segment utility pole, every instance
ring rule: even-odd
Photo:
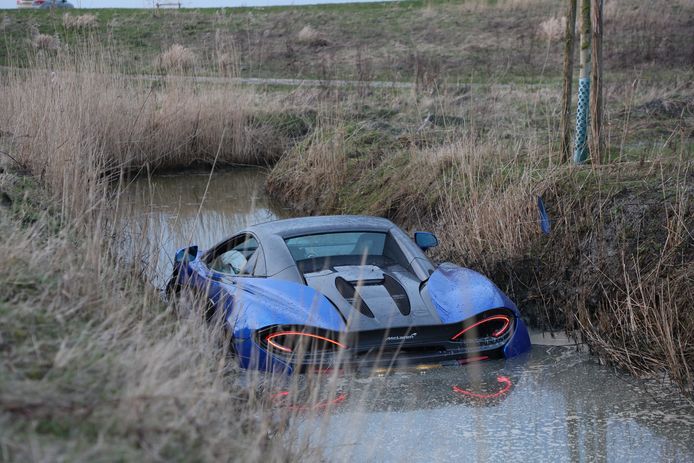
[[[599,164],[605,157],[602,128],[603,118],[602,64],[603,8],[603,0],[592,0],[591,11],[592,35],[591,51],[592,59],[591,79],[590,110],[591,140],[591,144],[590,149],[592,162]]]
[[[562,104],[560,126],[561,139],[560,144],[560,150],[562,163],[568,161],[570,156],[570,145],[571,141],[570,124],[572,96],[572,88],[574,59],[575,37],[575,29],[577,5],[577,0],[568,0],[568,7],[566,25],[564,37],[563,81],[562,96]]]
[[[591,0],[581,0],[580,45],[580,73],[578,89],[578,96],[576,120],[576,133],[574,153],[574,162],[577,164],[582,164],[586,161],[588,152],[587,145],[587,122],[589,111],[590,89],[591,61]]]

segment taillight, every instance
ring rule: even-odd
[[[307,352],[335,350],[336,348],[347,349],[346,345],[328,337],[308,332],[290,330],[286,331],[279,331],[273,332],[264,336],[265,341],[269,347],[288,353],[291,353],[301,346]]]
[[[452,341],[457,340],[470,330],[477,329],[476,337],[499,337],[508,331],[511,325],[511,318],[507,315],[498,314],[490,316],[467,326],[451,338]]]

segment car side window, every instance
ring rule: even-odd
[[[248,274],[252,274],[257,260],[258,242],[252,235],[244,235],[232,239],[220,246],[213,252],[209,266],[213,270],[221,273],[235,275]]]

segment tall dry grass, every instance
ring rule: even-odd
[[[271,193],[285,202],[293,201],[295,206],[306,210],[307,206],[299,206],[298,202],[304,202],[310,204],[321,204],[322,210],[329,211],[338,206],[339,202],[337,195],[346,177],[348,160],[345,147],[345,133],[344,128],[333,129],[329,123],[320,123],[313,132],[294,149],[294,155],[285,158],[285,162],[280,161],[272,170],[272,180],[269,185]]]
[[[64,223],[57,235],[43,228],[50,217],[39,217],[33,226],[18,227],[3,217],[0,311],[3,356],[0,365],[0,450],[7,461],[151,460],[216,461],[234,456],[252,461],[283,460],[287,453],[280,443],[269,439],[275,427],[263,408],[244,387],[232,385],[233,373],[218,331],[210,330],[197,314],[173,307],[165,308],[156,292],[141,283],[130,269],[110,258],[107,235],[92,223],[89,228],[76,230]],[[11,181],[22,182],[3,174],[3,188]]]
[[[239,374],[228,354],[229,344],[220,326],[207,324],[195,299],[164,304],[157,290],[146,285],[138,264],[156,244],[128,241],[128,252],[123,252],[123,231],[114,211],[129,171],[151,167],[184,166],[194,162],[267,163],[278,151],[263,151],[263,127],[255,124],[253,94],[233,90],[202,93],[192,84],[165,84],[161,87],[110,73],[90,56],[62,56],[24,73],[11,73],[0,80],[0,143],[7,164],[0,173],[0,190],[3,194],[0,227],[2,231],[0,281],[0,456],[11,461],[145,460],[216,461],[222,460],[275,461],[288,459],[286,443],[276,435],[284,419],[269,411],[261,383]]]
[[[191,50],[179,44],[174,44],[165,51],[160,54],[157,59],[157,66],[162,70],[166,72],[171,72],[184,73],[193,70],[198,59],[195,53]]]
[[[3,90],[0,94],[0,104],[5,110],[0,117],[0,123],[15,147],[15,158],[21,166],[37,174],[51,190],[64,194],[63,203],[70,210],[81,211],[88,209],[103,192],[84,174],[85,170],[113,175],[144,169],[179,168],[194,164],[219,164],[266,165],[278,158],[288,141],[283,133],[267,121],[266,114],[272,114],[272,104],[260,103],[251,90],[223,89],[208,89],[201,91],[189,81],[172,81],[154,82],[127,78],[92,60],[70,57],[59,58],[60,63],[46,63],[26,71],[17,71],[3,80]],[[70,64],[72,59],[77,59],[77,67]]]
[[[568,328],[575,336],[584,336],[599,355],[635,372],[663,372],[686,389],[690,389],[693,360],[691,345],[692,318],[683,309],[691,293],[692,213],[691,139],[685,127],[691,119],[691,94],[683,87],[672,89],[652,83],[640,91],[637,100],[628,86],[610,85],[607,95],[617,157],[605,167],[560,165],[555,144],[557,95],[546,89],[492,88],[462,96],[417,94],[413,105],[424,118],[392,137],[370,130],[349,119],[333,118],[319,121],[321,136],[308,139],[282,158],[269,177],[268,191],[308,213],[363,213],[388,216],[409,229],[429,228],[440,236],[442,244],[433,255],[437,260],[451,260],[484,272],[511,295],[534,326]],[[540,231],[537,196],[543,196],[554,227],[548,237]],[[659,247],[671,249],[671,257],[663,261]],[[405,103],[397,97],[389,104],[402,110]]]
[[[694,194],[692,170],[693,164],[690,160],[678,164],[673,170],[654,165],[652,172],[660,177],[651,193],[631,195],[622,207],[625,215],[641,215],[631,219],[636,223],[619,226],[616,220],[625,220],[611,209],[600,222],[599,233],[610,234],[600,248],[592,243],[591,263],[596,271],[596,277],[586,279],[596,287],[595,293],[600,296],[599,305],[585,297],[580,302],[575,324],[600,355],[613,361],[637,375],[659,376],[665,370],[671,379],[691,394],[694,389],[694,317],[689,309],[694,293],[694,239]]]

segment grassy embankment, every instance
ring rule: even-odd
[[[247,401],[245,389],[237,388],[215,333],[201,328],[199,318],[175,306],[166,311],[156,295],[118,257],[119,230],[113,214],[114,190],[127,171],[214,162],[271,164],[277,160],[268,185],[273,193],[303,210],[313,212],[366,212],[390,216],[407,227],[432,226],[445,244],[438,254],[492,274],[537,324],[566,325],[582,332],[601,355],[635,371],[667,372],[682,385],[691,388],[694,359],[693,318],[687,309],[692,297],[692,90],[677,64],[660,70],[663,80],[641,78],[651,66],[647,63],[627,81],[610,81],[606,92],[610,157],[606,165],[577,168],[560,164],[556,148],[557,89],[489,86],[453,89],[423,86],[417,91],[320,89],[252,91],[247,88],[201,87],[188,82],[147,84],[110,74],[118,49],[90,58],[64,47],[76,35],[95,40],[88,28],[61,30],[58,49],[25,31],[24,47],[12,56],[31,56],[32,72],[3,75],[0,92],[2,147],[11,173],[2,174],[3,279],[0,285],[2,352],[0,395],[3,453],[17,459],[121,455],[125,458],[213,458],[246,455],[251,459],[282,454],[267,434],[273,429],[255,400]],[[549,238],[538,234],[534,200],[541,193],[555,222]],[[498,6],[477,3],[477,14],[488,17],[519,12],[519,3],[500,2]],[[41,13],[12,13],[11,23]],[[657,44],[661,42],[650,36],[634,43]],[[668,43],[680,40],[675,27]],[[672,8],[686,8],[686,3],[666,3]],[[641,10],[644,22],[655,17]]]
[[[689,391],[694,381],[694,338],[691,334],[694,320],[687,308],[694,291],[693,199],[694,99],[690,82],[691,64],[681,69],[670,60],[675,54],[659,55],[662,75],[673,79],[646,78],[637,65],[631,73],[620,67],[624,44],[635,43],[624,36],[635,31],[622,20],[629,15],[632,23],[654,23],[655,18],[631,2],[613,2],[606,12],[606,67],[608,74],[606,90],[607,157],[604,164],[578,168],[561,164],[557,150],[559,92],[556,88],[491,86],[482,88],[448,89],[380,102],[377,121],[364,121],[360,115],[372,109],[368,102],[357,106],[356,116],[329,115],[319,121],[316,129],[276,165],[269,178],[268,189],[305,212],[367,213],[388,216],[408,227],[431,226],[444,240],[437,257],[463,263],[491,275],[515,299],[536,326],[562,326],[583,336],[598,355],[637,373],[664,372]],[[676,28],[667,30],[640,29],[641,57],[658,55],[653,44],[675,43],[682,39]],[[555,224],[549,238],[539,234],[535,196],[543,195]],[[662,18],[673,8],[692,13],[694,4],[679,2],[662,4]],[[420,116],[416,122],[403,120],[406,113]],[[502,11],[492,8],[486,12],[490,17]]]
[[[65,22],[61,14],[42,11],[10,11],[2,14],[0,37],[0,65],[27,65],[28,55],[16,51],[25,49],[27,41],[40,34],[56,37],[66,47],[73,47],[89,30],[112,50],[109,59],[133,73],[161,73],[159,55],[177,43],[190,50],[187,71],[203,75],[299,78],[414,81],[429,88],[442,82],[556,82],[560,74],[563,3],[544,0],[449,1],[445,0],[418,0],[391,3],[351,4],[292,7],[172,10],[79,10],[95,16],[94,21]],[[605,30],[605,55],[608,75],[631,80],[633,72],[668,80],[691,79],[691,4],[685,1],[659,2],[658,7],[631,0],[607,4]]]

